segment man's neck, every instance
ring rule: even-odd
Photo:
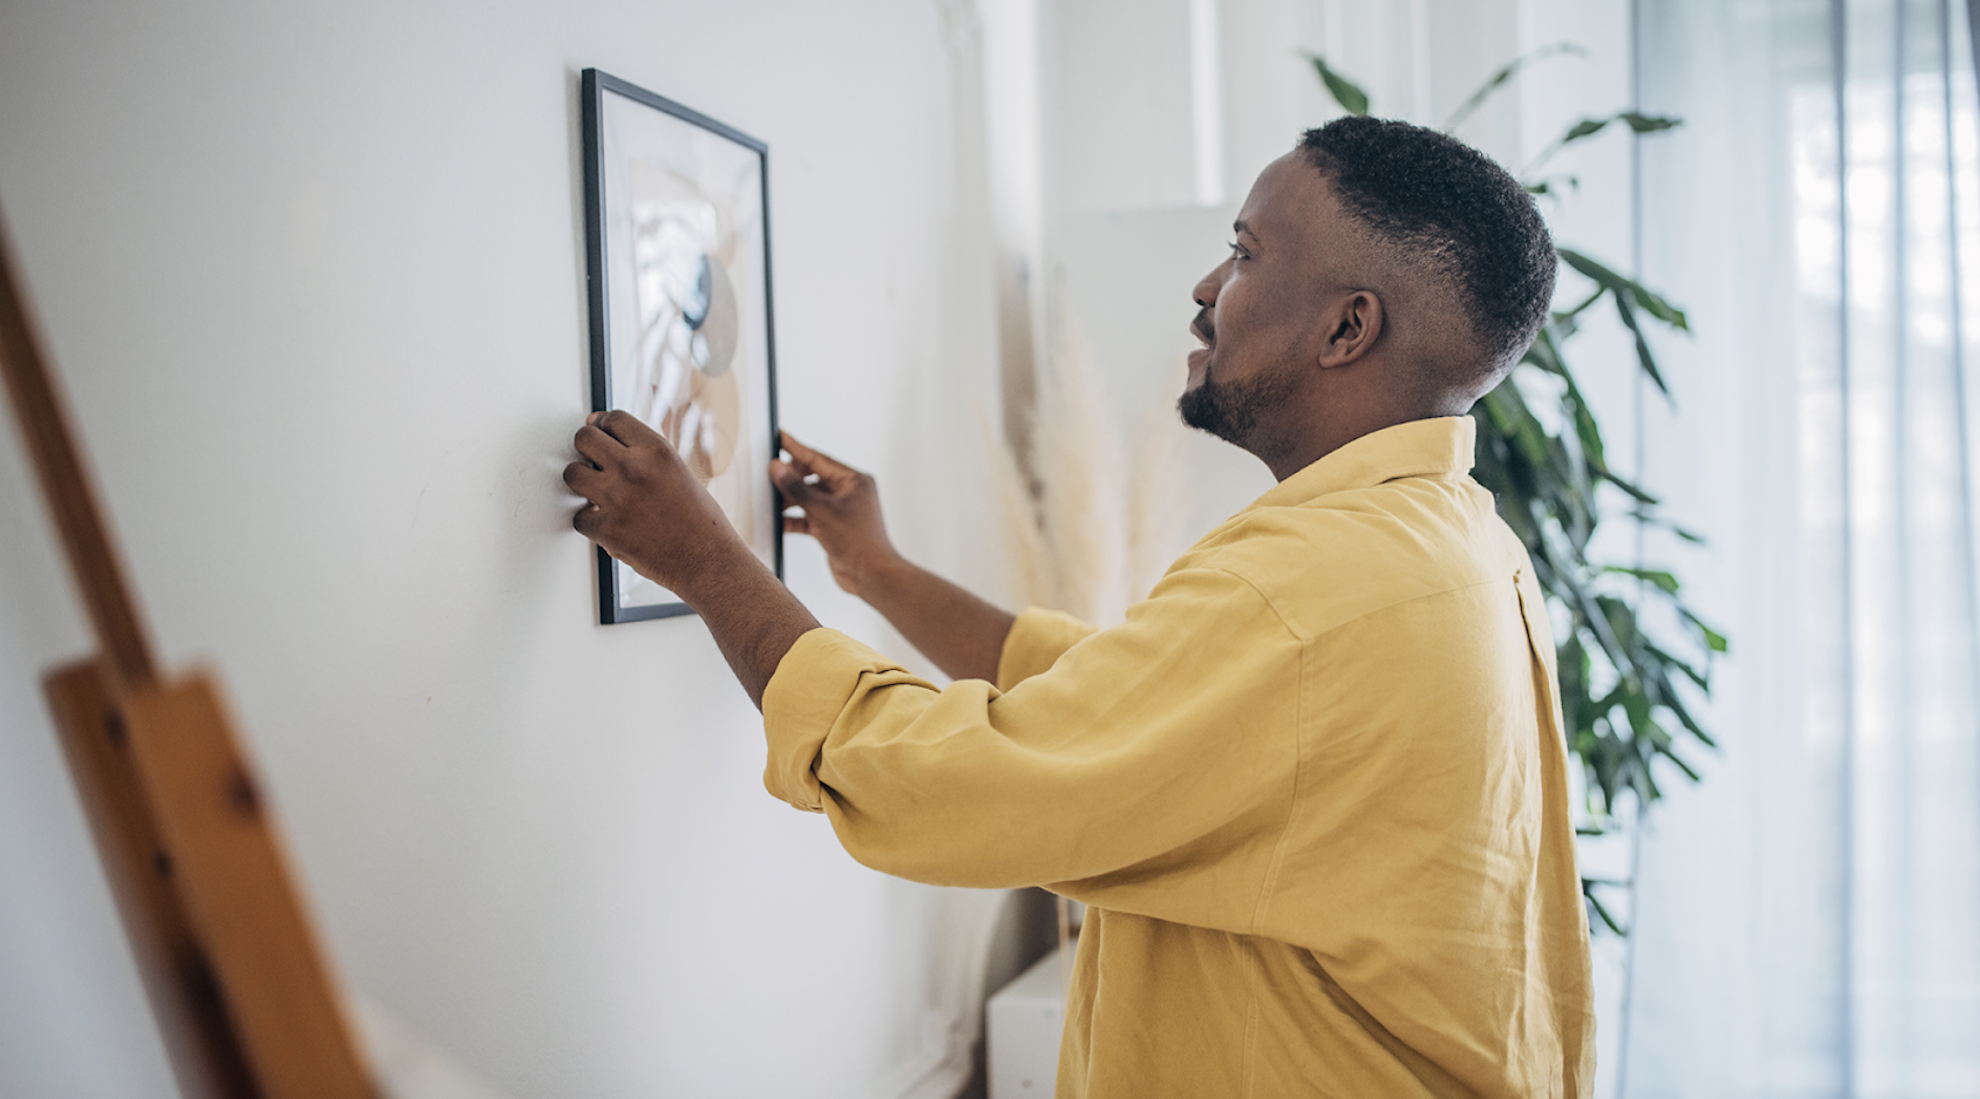
[[[1281,482],[1357,439],[1401,424],[1442,417],[1449,413],[1426,412],[1419,414],[1372,418],[1356,424],[1326,424],[1288,441],[1288,445],[1267,453],[1252,447],[1244,448],[1266,464],[1277,481]]]

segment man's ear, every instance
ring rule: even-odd
[[[1327,320],[1330,328],[1324,335],[1319,364],[1324,368],[1349,365],[1366,355],[1378,341],[1384,325],[1385,315],[1381,300],[1371,289],[1350,290],[1335,302],[1335,306]]]

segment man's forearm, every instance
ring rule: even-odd
[[[976,678],[995,682],[1004,642],[1015,620],[1014,616],[933,573],[896,556],[873,575],[862,580],[856,593],[877,609],[914,646],[953,679]]]
[[[748,549],[737,542],[729,560],[703,572],[687,590],[676,592],[703,618],[730,667],[759,711],[765,689],[785,655],[801,636],[819,625],[808,610]]]
[[[952,678],[976,678],[995,682],[1004,642],[1016,617],[933,573],[898,557],[858,592],[912,644]],[[722,653],[753,702],[761,709],[763,693],[785,655],[801,636],[819,624],[798,599],[745,549],[732,560],[707,570],[680,594],[703,618]]]
[[[836,582],[877,608],[912,645],[953,678],[978,678],[994,682],[1006,636],[1015,620],[1012,615],[900,557],[886,534],[874,478],[809,447],[785,432],[779,437],[791,460],[771,462],[771,475],[788,502],[803,513],[785,515],[785,530],[812,534],[825,551]]]

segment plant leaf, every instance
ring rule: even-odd
[[[1306,52],[1306,56],[1331,96],[1340,107],[1350,115],[1363,116],[1368,114],[1370,102],[1368,95],[1360,86],[1340,74],[1328,64],[1322,56],[1316,53]]]
[[[1587,57],[1587,51],[1571,42],[1563,41],[1540,47],[1515,59],[1495,72],[1459,106],[1441,128],[1447,132],[1453,131],[1473,113],[1492,95],[1526,67],[1551,57],[1566,54]]]
[[[1657,498],[1633,483],[1620,476],[1606,470],[1602,473],[1604,480],[1620,489],[1638,502],[1647,506],[1655,506],[1660,502]]]
[[[1563,313],[1555,315],[1562,318],[1575,318],[1599,301],[1608,292],[1605,287],[1598,286],[1597,290],[1586,298],[1582,300]]]
[[[1640,366],[1645,373],[1667,399],[1671,397],[1670,391],[1662,376],[1636,314],[1636,303],[1633,295],[1625,292],[1613,294],[1620,318],[1632,334]]]
[[[1625,883],[1582,878],[1582,892],[1587,905],[1601,922],[1613,933],[1621,937],[1627,937],[1628,933],[1596,895],[1594,891],[1596,886],[1619,886]]]
[[[1632,131],[1637,134],[1655,133],[1679,127],[1684,124],[1681,118],[1669,116],[1647,116],[1634,111],[1625,111],[1619,113],[1616,117],[1627,123]]]
[[[1637,282],[1573,249],[1556,249],[1562,261],[1575,271],[1594,281],[1614,298],[1620,318],[1633,335],[1641,368],[1667,398],[1671,396],[1636,315],[1639,307],[1671,326],[1689,332],[1688,321],[1683,313]]]
[[[1603,568],[1602,572],[1629,576],[1648,582],[1667,593],[1676,594],[1681,588],[1676,576],[1670,571],[1610,565]]]
[[[1590,136],[1601,131],[1614,119],[1611,117],[1598,119],[1589,118],[1580,120],[1561,138],[1557,141],[1557,145],[1563,145]]]
[[[1526,166],[1520,175],[1529,176],[1566,146],[1599,133],[1615,122],[1622,122],[1636,134],[1650,134],[1674,128],[1682,124],[1682,120],[1670,117],[1644,115],[1634,111],[1622,111],[1606,116],[1586,117],[1573,124],[1565,134],[1547,147]]]
[[[1565,184],[1568,190],[1579,193],[1580,177],[1573,175],[1556,175],[1537,181],[1521,184],[1528,193],[1539,196],[1557,197],[1561,189],[1559,184]]]
[[[1682,125],[1682,120],[1674,117],[1644,115],[1634,111],[1622,111],[1608,116],[1584,118],[1573,125],[1556,143],[1556,148],[1597,134],[1615,122],[1622,122],[1635,134],[1650,134],[1675,128]]]
[[[1686,622],[1698,630],[1709,651],[1726,654],[1729,650],[1729,643],[1726,637],[1714,630],[1690,611],[1681,609],[1680,613]]]
[[[1695,782],[1700,774],[1684,753],[1695,744],[1714,749],[1717,743],[1689,708],[1692,689],[1709,698],[1711,657],[1726,648],[1725,639],[1705,625],[1681,602],[1679,577],[1667,570],[1590,562],[1587,552],[1600,520],[1613,516],[1669,527],[1681,537],[1697,538],[1659,515],[1657,498],[1605,466],[1601,428],[1579,384],[1566,346],[1589,309],[1608,296],[1635,340],[1639,366],[1653,383],[1665,388],[1644,329],[1643,314],[1679,330],[1689,330],[1684,313],[1638,283],[1574,249],[1560,249],[1560,262],[1595,285],[1550,318],[1520,359],[1521,372],[1503,381],[1473,408],[1479,442],[1473,476],[1496,496],[1501,514],[1525,547],[1556,623],[1559,696],[1567,741],[1585,776],[1585,806],[1593,821],[1608,819],[1629,797],[1645,808],[1664,796],[1659,777],[1678,773]],[[1640,617],[1640,607],[1660,599],[1679,612],[1687,647],[1665,647],[1650,626],[1665,616]],[[1608,913],[1591,915],[1591,921],[1621,931],[1621,922]],[[1624,506],[1611,509],[1606,482],[1627,497]],[[1703,652],[1701,661],[1680,657],[1694,639]],[[1640,578],[1642,587],[1616,584],[1615,576]]]
[[[1607,266],[1573,249],[1561,248],[1556,250],[1562,260],[1572,269],[1595,282],[1604,289],[1612,293],[1627,292],[1652,316],[1674,328],[1689,332],[1688,319],[1683,312],[1638,282],[1616,272]]]
[[[1639,509],[1628,513],[1629,517],[1635,521],[1665,530],[1684,541],[1694,544],[1704,544],[1706,539],[1697,533],[1679,525],[1673,521],[1658,515],[1648,509]]]

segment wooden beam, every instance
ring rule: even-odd
[[[294,882],[259,785],[245,761],[217,690],[207,677],[195,676],[134,690],[126,697],[123,710],[136,773],[165,849],[171,853],[174,885],[220,984],[248,1064],[266,1099],[376,1099],[311,921]]]
[[[144,628],[93,493],[92,484],[75,445],[64,404],[54,383],[27,308],[25,291],[0,219],[0,369],[57,528],[114,681],[123,687],[150,683],[155,677],[155,667]]]
[[[124,721],[117,710],[100,667],[92,661],[62,667],[42,680],[62,748],[167,1054],[183,1095],[190,1098],[259,1099],[213,974],[170,880],[174,861],[151,826],[130,754]]]

